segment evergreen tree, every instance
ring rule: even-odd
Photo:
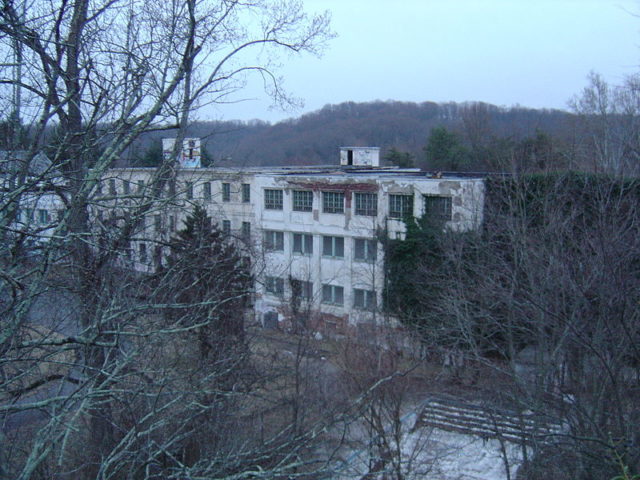
[[[403,152],[398,150],[393,146],[390,151],[385,155],[384,159],[388,161],[394,165],[403,168],[410,168],[415,167],[414,157],[411,153],[407,152]]]
[[[457,134],[449,131],[444,127],[437,127],[431,130],[427,145],[424,149],[429,167],[438,169],[451,170],[455,171],[469,164],[470,156],[468,149],[463,145],[461,140]]]
[[[185,221],[185,227],[169,242],[170,252],[165,266],[160,269],[157,275],[164,280],[165,287],[161,293],[165,303],[178,306],[167,311],[166,319],[184,326],[194,327],[202,357],[218,359],[223,352],[244,340],[244,325],[243,318],[251,290],[252,280],[248,258],[242,256],[235,244],[213,223],[203,207],[197,205]],[[171,281],[167,282],[165,276],[170,276]]]

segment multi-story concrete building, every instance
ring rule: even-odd
[[[254,305],[257,318],[264,323],[286,325],[295,317],[305,316],[326,330],[342,332],[363,323],[370,323],[381,319],[380,310],[384,280],[382,237],[401,238],[405,230],[403,219],[406,215],[437,216],[448,229],[461,230],[475,229],[482,221],[484,183],[481,177],[424,174],[418,170],[379,166],[379,148],[341,148],[339,165],[306,167],[216,168],[179,168],[152,209],[148,212],[141,232],[131,245],[131,263],[137,270],[151,270],[164,256],[160,239],[166,240],[178,229],[193,205],[202,205],[222,230],[243,241],[252,254],[256,280]],[[129,198],[144,192],[154,171],[147,168],[112,169],[103,181],[102,194],[110,198],[112,206],[125,205]]]
[[[12,225],[7,231],[9,235],[22,237],[27,244],[35,245],[50,239],[58,223],[58,219],[64,209],[64,205],[56,191],[64,184],[58,171],[44,153],[38,153],[31,159],[25,151],[0,151],[0,215],[12,218]]]

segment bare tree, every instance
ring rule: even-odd
[[[153,288],[161,288],[143,276],[122,268],[131,241],[144,235],[144,217],[171,202],[170,186],[174,175],[176,154],[165,159],[144,189],[129,195],[127,209],[118,204],[112,192],[102,192],[102,181],[122,153],[142,132],[178,126],[177,150],[192,111],[202,105],[224,101],[241,88],[248,73],[261,76],[276,101],[288,101],[273,67],[278,51],[317,53],[329,36],[327,14],[308,17],[299,2],[176,1],[172,2],[75,2],[5,2],[0,17],[1,50],[8,58],[19,47],[23,75],[17,80],[10,75],[11,61],[4,64],[0,82],[5,102],[14,86],[23,91],[21,111],[31,142],[11,177],[4,177],[0,201],[1,299],[5,325],[0,340],[2,398],[0,408],[7,436],[15,439],[13,448],[3,441],[3,475],[8,478],[140,478],[242,475],[270,468],[276,477],[301,462],[295,444],[274,434],[262,444],[244,438],[238,426],[257,412],[245,394],[255,382],[248,367],[239,368],[241,356],[218,358],[198,369],[188,331],[209,325],[211,316],[175,325],[162,324],[157,314],[164,309],[184,309],[184,302],[153,303]],[[54,196],[65,206],[59,218],[40,228],[24,228],[19,216],[28,198]],[[239,432],[234,438],[204,446],[203,439],[215,429]],[[33,315],[47,295],[53,301],[48,320],[39,326]],[[49,149],[50,163],[44,169],[34,168],[53,128],[57,134]],[[207,297],[202,304],[211,311],[231,299]],[[161,279],[162,288],[182,288],[170,272]],[[313,435],[306,431],[296,439],[301,449]],[[232,402],[243,404],[232,417],[224,416]],[[58,319],[54,312],[65,307],[69,312]],[[234,382],[219,382],[234,370]],[[30,238],[39,248],[24,248]]]
[[[639,157],[638,135],[640,106],[640,93],[637,76],[628,76],[621,85],[610,85],[598,73],[590,73],[589,84],[580,95],[573,98],[570,104],[574,112],[578,114],[577,129],[579,139],[578,143],[582,148],[581,155],[585,167],[593,169],[597,172],[620,175],[637,174]]]
[[[426,341],[434,345],[451,345],[494,371],[495,382],[487,387],[486,397],[538,415],[541,427],[549,423],[562,426],[562,435],[542,427],[545,434],[525,440],[536,449],[529,471],[530,478],[544,478],[544,459],[563,475],[584,478],[613,477],[618,471],[617,454],[633,472],[640,468],[638,453],[638,351],[640,327],[637,308],[640,275],[638,271],[638,184],[635,180],[623,181],[607,177],[563,174],[489,180],[484,230],[463,235],[448,233],[439,244],[439,262],[420,270],[426,284],[439,286],[423,299],[423,309],[413,312],[413,324],[419,326]]]

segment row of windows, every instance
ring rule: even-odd
[[[16,222],[21,223],[34,223],[36,222],[41,225],[45,225],[51,223],[51,216],[48,210],[44,209],[33,209],[27,208],[17,210],[16,215]]]
[[[452,207],[452,197],[435,195],[423,195],[425,214],[446,221],[451,219]],[[413,215],[414,196],[402,194],[389,194],[389,216],[393,218],[402,218]],[[378,216],[378,195],[374,193],[363,193],[355,192],[354,197],[354,214],[365,216]],[[345,210],[345,196],[343,192],[324,191],[322,195],[322,213],[342,214]],[[314,194],[309,190],[292,190],[292,211],[311,212],[313,207]],[[264,189],[264,208],[271,210],[283,210],[284,202],[283,189]],[[240,193],[242,203],[251,203],[251,184],[242,183]],[[205,201],[210,201],[212,197],[212,182],[205,182],[200,185],[202,197]],[[232,197],[232,183],[222,182],[222,202],[230,202]],[[194,182],[186,182],[185,187],[186,198],[190,200],[194,199]],[[116,179],[109,179],[107,183],[109,195],[116,195]],[[125,196],[132,192],[131,182],[127,180],[122,180],[122,189]],[[176,182],[172,180],[166,183],[169,195],[176,195]],[[142,193],[145,185],[143,181],[139,180],[136,185],[137,193]],[[98,194],[102,194],[102,184],[98,184]]]
[[[452,210],[452,202],[451,197],[435,195],[423,195],[424,206],[426,215],[446,221],[451,220]],[[402,218],[413,215],[414,195],[389,194],[389,217],[394,218]],[[354,200],[355,206],[354,211],[355,215],[372,216],[377,216],[378,197],[377,193],[354,193]],[[344,192],[322,192],[322,213],[340,214],[345,212],[345,203]],[[313,210],[313,192],[304,190],[294,190],[292,196],[292,211],[309,212]],[[264,189],[264,204],[266,210],[283,210],[283,189]]]
[[[241,224],[241,228],[240,232],[242,240],[249,240],[251,236],[251,223],[244,221]],[[227,235],[231,234],[231,220],[222,220],[222,231]]]
[[[344,306],[344,287],[331,284],[322,284],[321,303],[329,305]],[[377,304],[375,291],[355,288],[352,296],[354,308],[370,310],[374,310]],[[313,282],[291,279],[291,295],[302,300],[310,301],[313,300]],[[283,277],[268,276],[265,279],[265,291],[269,294],[280,298],[284,297],[284,281]]]
[[[355,213],[358,215],[377,216],[377,194],[373,193],[355,193]],[[343,192],[336,192],[328,191],[322,193],[322,211],[325,213],[332,213],[337,214],[344,213],[345,209],[345,197]],[[308,190],[293,190],[292,195],[292,210],[300,212],[311,212],[313,209],[313,192]],[[283,210],[283,190],[279,189],[265,189],[264,194],[265,204],[265,209],[274,210]]]
[[[222,202],[231,202],[232,194],[232,184],[224,181],[222,184]],[[243,183],[240,190],[242,203],[250,203],[251,199],[251,191],[250,184]],[[206,182],[201,184],[202,194],[202,198],[206,201],[210,201],[212,198],[212,188],[211,182]],[[186,182],[185,188],[186,194],[186,198],[190,200],[194,199],[194,186],[193,182]]]
[[[377,240],[373,239],[359,238],[355,238],[353,244],[354,256],[355,260],[371,262],[375,261],[377,257]],[[329,257],[343,258],[345,253],[344,237],[336,236],[322,236],[322,255]],[[301,233],[292,233],[292,252],[303,255],[313,255],[313,235]],[[284,251],[284,232],[280,231],[267,230],[263,232],[263,245],[266,251]]]
[[[201,195],[204,200],[211,200],[212,196],[212,187],[211,182],[204,182],[199,185],[201,191]],[[232,195],[232,188],[231,183],[223,182],[221,186],[222,192],[222,202],[230,202]],[[242,203],[248,203],[251,201],[251,191],[250,184],[242,183],[240,192]],[[117,195],[116,179],[112,178],[107,180],[106,184],[108,190],[108,194],[113,196]],[[185,195],[188,200],[194,199],[194,182],[185,182]],[[131,194],[133,190],[131,181],[127,180],[122,180],[122,192],[125,196]],[[175,180],[169,180],[166,185],[167,193],[172,196],[176,196],[176,184]],[[145,188],[145,184],[143,180],[138,180],[135,185],[135,190],[137,194],[142,194]],[[97,187],[97,195],[103,195],[103,184],[99,183]]]

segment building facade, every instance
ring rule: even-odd
[[[329,333],[346,333],[350,328],[381,321],[382,291],[384,283],[384,259],[381,238],[402,238],[405,231],[404,216],[435,216],[448,228],[461,231],[478,227],[482,221],[484,183],[481,177],[433,176],[412,168],[379,167],[379,148],[341,148],[340,165],[313,167],[217,168],[178,168],[142,221],[139,231],[131,243],[128,258],[132,267],[141,271],[151,271],[161,263],[166,254],[163,245],[181,226],[184,219],[196,204],[203,206],[219,228],[241,243],[251,257],[256,280],[254,302],[256,318],[266,326],[295,327],[296,322],[310,323]],[[111,216],[145,193],[155,169],[141,168],[112,169],[103,181],[100,193]],[[104,220],[107,209],[98,209],[96,215]]]

